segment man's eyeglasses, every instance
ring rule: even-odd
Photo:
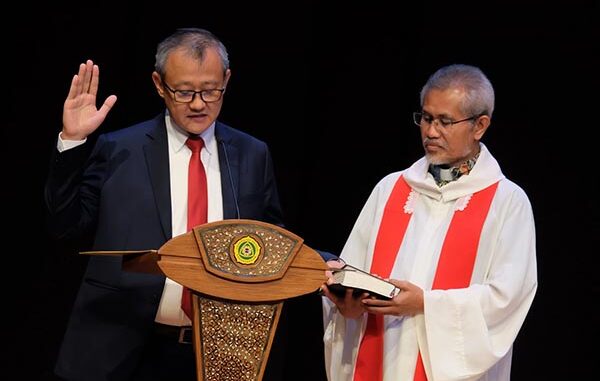
[[[198,91],[190,90],[176,90],[172,89],[168,86],[164,80],[162,80],[164,87],[174,94],[174,101],[181,103],[192,103],[197,93],[203,102],[208,103],[216,102],[220,100],[226,88],[207,89]]]
[[[413,120],[415,124],[419,126],[424,125],[430,125],[436,121],[440,126],[444,128],[448,128],[455,124],[467,121],[474,120],[485,114],[480,114],[456,121],[449,118],[435,118],[431,115],[427,113],[423,112],[413,112]]]

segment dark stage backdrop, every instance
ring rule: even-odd
[[[4,270],[4,286],[3,370],[19,374],[19,379],[50,380],[57,351],[85,264],[72,248],[56,245],[44,233],[43,187],[49,155],[61,126],[61,107],[78,64],[91,57],[101,68],[99,103],[112,93],[120,97],[100,131],[111,131],[155,116],[162,108],[151,81],[156,43],[177,27],[196,26],[212,30],[229,48],[233,75],[226,96],[221,120],[265,140],[272,150],[288,229],[305,238],[308,246],[339,253],[372,187],[383,175],[405,168],[422,155],[418,132],[411,120],[411,112],[418,109],[418,92],[429,74],[444,64],[463,63],[479,65],[495,85],[497,102],[493,123],[484,140],[501,165],[506,175],[525,189],[533,205],[537,227],[539,287],[535,302],[514,347],[513,380],[586,379],[599,372],[594,350],[581,350],[580,345],[596,347],[598,336],[598,277],[595,273],[599,228],[597,157],[598,153],[598,1],[553,1],[448,3],[392,3],[375,1],[352,5],[347,2],[287,2],[214,5],[208,2],[172,2],[157,6],[99,2],[41,6],[20,2],[16,11],[6,12],[2,26],[4,46],[2,86],[5,94],[2,135]],[[311,295],[287,303],[286,380],[324,380],[319,297]]]

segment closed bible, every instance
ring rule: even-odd
[[[338,295],[344,295],[347,288],[354,289],[353,294],[358,295],[364,292],[368,293],[372,296],[382,299],[391,299],[400,291],[397,287],[391,283],[369,273],[358,269],[347,264],[340,269],[333,270],[332,282],[327,286],[331,291]]]

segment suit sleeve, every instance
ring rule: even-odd
[[[44,196],[48,217],[48,227],[50,234],[55,238],[61,240],[79,238],[94,227],[97,215],[99,198],[99,192],[106,168],[106,161],[102,155],[104,138],[100,137],[90,156],[90,143],[86,143],[80,146],[61,152],[55,149],[52,154],[48,177],[45,185]]]

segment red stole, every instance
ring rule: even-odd
[[[468,286],[471,278],[482,228],[498,184],[494,183],[486,188],[473,194],[466,208],[459,213],[455,212],[445,237],[433,282],[432,289],[464,288]],[[401,175],[395,185],[386,204],[375,245],[373,258],[370,271],[385,278],[389,277],[412,214],[403,211],[411,189]],[[383,379],[383,315],[369,314],[365,333],[359,349],[355,368],[354,381],[379,381]],[[419,353],[416,366],[414,381],[427,381],[423,364]]]

